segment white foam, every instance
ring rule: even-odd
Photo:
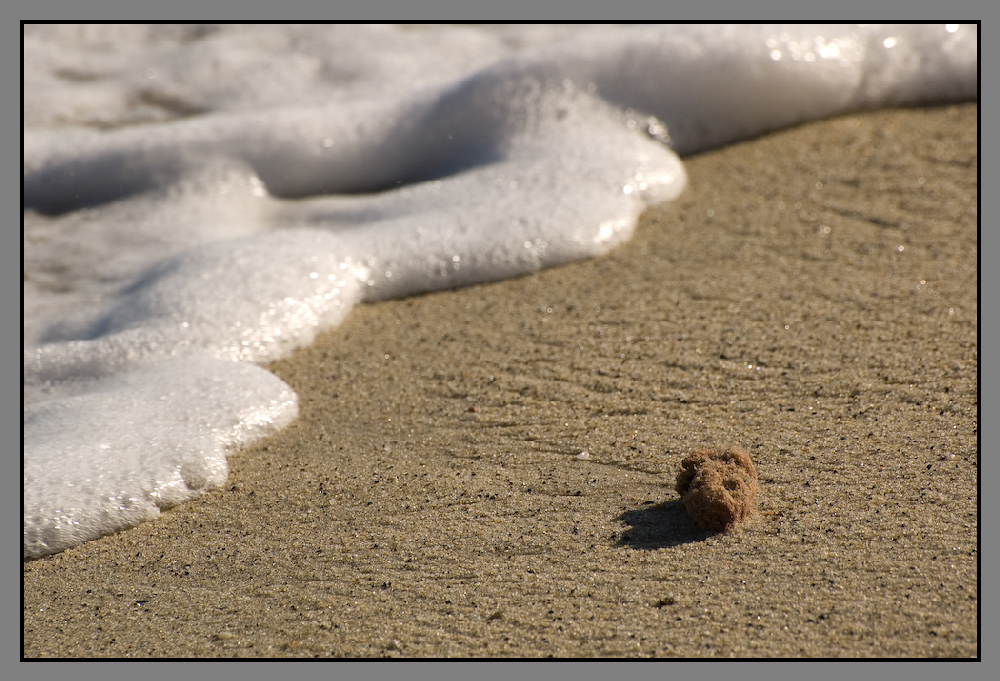
[[[978,97],[976,27],[797,26],[438,28],[411,30],[395,27],[39,27],[26,30],[25,43],[25,457],[24,556],[40,556],[134,524],[225,479],[225,452],[295,417],[294,396],[278,379],[250,364],[275,360],[340,322],[354,304],[509,277],[600,254],[629,237],[644,205],[677,197],[686,179],[678,157],[806,120],[869,107]]]
[[[272,374],[251,364],[218,360],[196,355],[153,363],[92,383],[80,394],[27,404],[24,413],[24,503],[23,556],[34,557],[49,554],[156,517],[160,510],[200,495],[207,488],[224,484],[228,473],[227,453],[290,423],[297,414],[297,398],[291,389]]]

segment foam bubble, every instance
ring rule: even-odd
[[[195,497],[209,487],[223,485],[228,474],[227,453],[290,423],[297,414],[297,399],[293,391],[273,374],[251,364],[197,355],[155,363],[88,384],[82,392],[25,405],[24,412],[24,504],[23,557],[40,557],[159,516],[160,510]]]

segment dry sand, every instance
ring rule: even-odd
[[[646,211],[632,240],[608,256],[510,281],[356,308],[345,324],[271,368],[301,396],[301,418],[284,432],[232,457],[230,484],[138,528],[23,565],[25,657],[348,656],[965,657],[978,655],[977,104],[871,113],[816,123],[688,159],[690,187],[679,201]],[[757,465],[760,489],[753,518],[729,534],[704,533],[690,520],[673,487],[678,462],[697,447],[743,446]]]

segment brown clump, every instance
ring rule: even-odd
[[[685,457],[681,462],[676,481],[676,489],[689,514],[703,529],[713,531],[728,531],[737,523],[746,519],[752,511],[757,492],[757,475],[754,464],[747,453],[739,447],[732,446],[723,450],[700,449]]]

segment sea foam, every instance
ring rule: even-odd
[[[256,365],[280,358],[338,324],[355,304],[511,277],[606,252],[629,237],[644,206],[677,197],[685,184],[679,157],[800,122],[864,108],[978,98],[978,34],[975,26],[829,26],[497,27],[493,28],[303,27],[35,27],[25,35],[24,224],[24,557],[39,557],[141,522],[226,480],[226,454],[292,421],[298,410],[289,386]]]

